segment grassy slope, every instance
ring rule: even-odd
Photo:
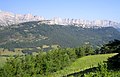
[[[72,65],[60,71],[58,71],[55,73],[48,76],[51,77],[59,77],[63,76],[77,72],[87,69],[93,67],[97,67],[98,63],[100,63],[104,61],[107,61],[108,57],[110,57],[114,55],[116,55],[116,53],[114,54],[107,54],[95,55],[87,56],[77,59],[74,63],[70,64]]]

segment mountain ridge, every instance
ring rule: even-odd
[[[43,16],[38,16],[30,14],[15,14],[10,12],[0,11],[0,26],[7,26],[11,25],[16,24],[27,22],[34,21],[42,21],[41,23],[49,24],[50,25],[56,25],[54,24],[59,25],[73,25],[79,27],[89,28],[94,27],[109,27],[111,26],[115,28],[120,28],[120,26],[117,25],[120,25],[120,23],[108,20],[96,20],[92,21],[80,19],[72,19],[66,18],[62,19],[59,17],[55,17],[49,20],[44,18]]]

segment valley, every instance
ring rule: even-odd
[[[15,14],[10,12],[0,11],[0,77],[119,77],[120,75],[120,61],[119,63],[120,57],[120,23],[109,20],[90,20],[63,18],[55,17],[51,19],[47,19],[42,16],[38,16],[30,14]]]

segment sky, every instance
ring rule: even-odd
[[[46,18],[47,19],[53,18],[53,17],[70,18],[77,19],[94,20],[98,20],[96,19],[104,20],[108,20],[119,21],[120,23],[120,0],[0,0],[0,10],[5,11],[12,12],[16,14],[26,14],[30,13],[30,14],[42,16]]]

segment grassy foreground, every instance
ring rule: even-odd
[[[117,54],[118,53],[113,53],[115,54],[107,54],[93,55],[83,57],[78,59],[68,67],[63,69],[64,70],[58,71],[48,76],[49,77],[57,77],[66,76],[66,75],[81,71],[86,70],[84,69],[88,69],[92,67],[97,67],[98,63],[103,63],[103,61],[107,61],[108,58],[113,56]]]
[[[105,61],[107,61],[108,58],[112,56],[116,55],[116,53],[112,54],[107,54],[93,55],[83,57],[78,59],[74,62],[68,67],[64,68],[64,69],[51,74],[46,77],[59,77],[64,76],[77,72],[82,71],[89,68],[93,67],[97,67],[98,63]],[[6,57],[2,57],[1,55],[0,60],[0,67],[3,66],[6,60]]]

